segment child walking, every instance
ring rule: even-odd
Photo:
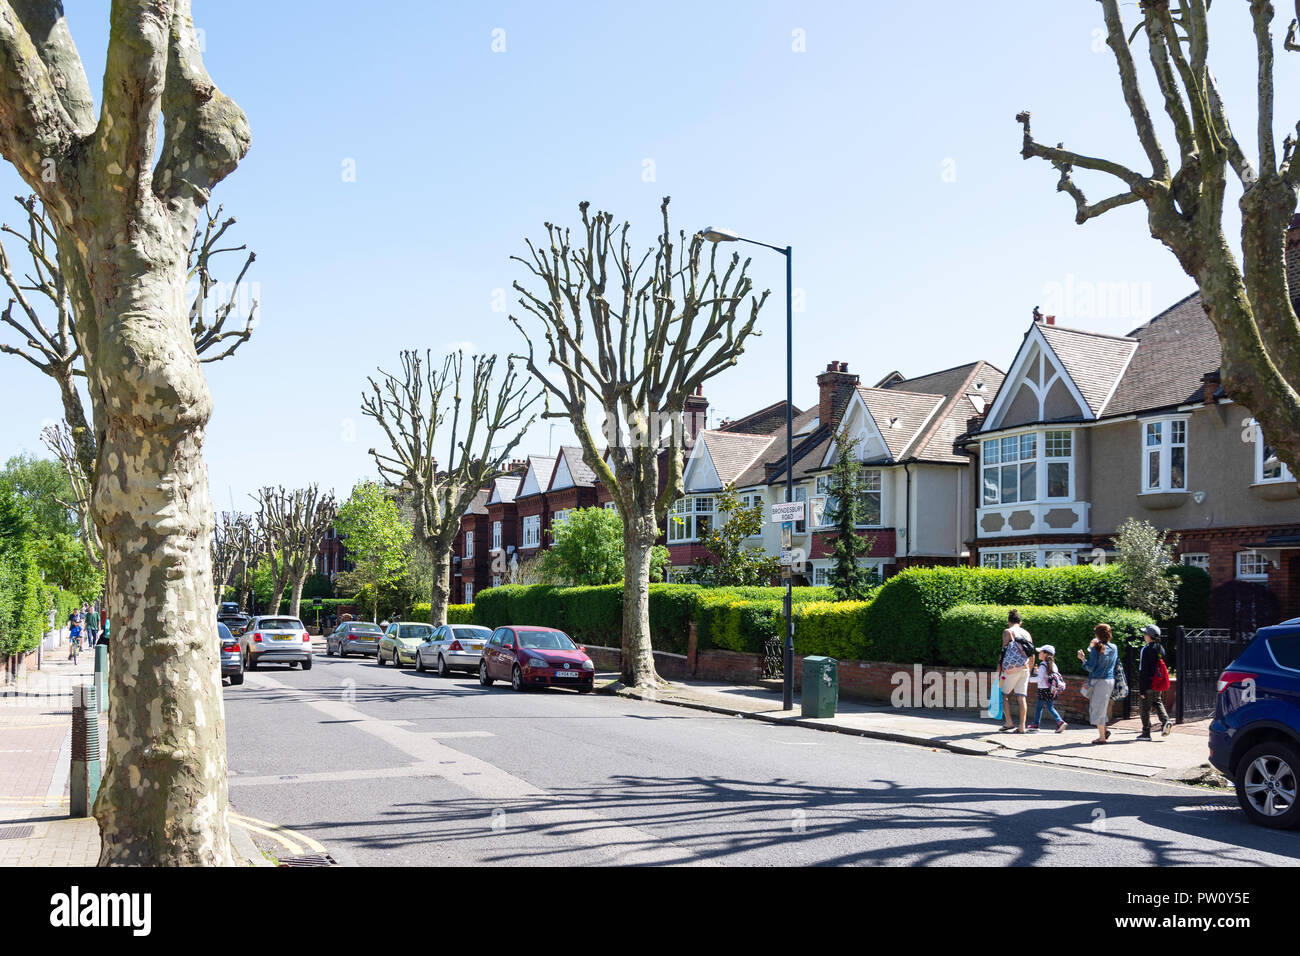
[[[1037,704],[1033,722],[1026,729],[1031,732],[1037,732],[1045,709],[1056,722],[1056,733],[1062,733],[1068,725],[1054,707],[1054,701],[1064,689],[1065,683],[1055,662],[1055,649],[1053,645],[1044,645],[1038,648],[1037,685]]]

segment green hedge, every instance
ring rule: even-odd
[[[793,610],[795,652],[801,655],[825,655],[841,660],[857,660],[872,659],[872,649],[868,643],[866,622],[871,602],[867,601],[814,601],[797,604]]]
[[[1051,643],[1056,649],[1058,666],[1062,673],[1080,675],[1085,671],[1075,652],[1087,648],[1097,623],[1110,624],[1121,654],[1128,641],[1129,628],[1136,634],[1153,621],[1144,613],[1124,608],[1092,605],[1057,605],[1053,606],[1016,606],[1022,618],[1022,625],[1031,635],[1036,647]],[[938,665],[992,670],[997,664],[1001,648],[1001,635],[1006,626],[1010,605],[962,604],[944,611],[938,624],[936,637]]]
[[[38,646],[48,622],[49,597],[40,577],[35,561],[26,550],[15,548],[7,553],[0,552],[0,655],[15,654],[30,650]]]
[[[1089,565],[1060,568],[999,569],[958,567],[910,568],[888,579],[879,589],[866,616],[866,642],[881,661],[938,663],[935,628],[945,611],[960,604],[984,604],[1045,606],[1071,604],[1118,607],[1124,605],[1123,584],[1114,568],[1097,569]]]
[[[447,624],[474,624],[474,604],[449,604],[447,608]],[[410,617],[412,621],[421,622],[428,621],[431,611],[431,602],[416,603],[412,608]]]

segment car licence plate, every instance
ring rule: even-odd
[[[567,670],[557,670],[554,676],[561,678],[575,678],[579,676],[578,671]]]
[[[296,637],[293,635],[272,635],[272,639],[278,641],[287,641],[292,640]]]
[[[481,651],[483,644],[471,644],[468,648],[472,651]]]

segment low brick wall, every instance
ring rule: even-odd
[[[654,651],[656,669],[661,676],[670,680],[686,680],[689,676],[686,656],[666,652]],[[598,670],[609,671],[621,671],[621,649],[591,645],[584,645],[586,651]]]

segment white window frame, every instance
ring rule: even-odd
[[[1081,553],[1088,555],[1086,551],[1078,546],[1042,546],[1010,547],[980,550],[980,566],[987,568],[1056,567],[1076,566]],[[1053,560],[1054,555],[1060,556]]]
[[[829,575],[834,565],[834,561],[827,560],[812,561],[812,586],[830,586]],[[858,557],[857,564],[875,573],[877,583],[883,581],[885,560]]]
[[[860,522],[854,526],[859,529],[884,528],[884,473],[883,469],[865,467],[860,470],[864,485],[863,498],[869,498],[876,495],[879,518],[876,522]],[[832,523],[825,517],[833,508],[834,496],[829,494],[830,475],[817,476],[815,487],[815,494],[825,498],[825,505],[822,511],[822,520],[818,527],[830,527]]]
[[[708,526],[705,530],[705,534],[716,525],[717,501],[715,495],[691,495],[679,499],[669,511],[666,536],[669,545],[699,542],[700,518],[708,518]]]
[[[1267,557],[1254,550],[1245,550],[1237,553],[1235,559],[1236,577],[1241,580],[1254,581],[1267,581],[1272,563]],[[1253,564],[1257,561],[1263,563],[1263,570],[1243,571],[1243,559]]]
[[[1270,484],[1296,481],[1294,476],[1285,462],[1278,459],[1277,464],[1279,471],[1279,475],[1275,477],[1265,477],[1264,472],[1265,450],[1273,450],[1276,458],[1276,451],[1266,444],[1262,431],[1256,421],[1252,420],[1251,424],[1254,428],[1254,480],[1256,484]]]
[[[473,592],[474,586],[472,582],[467,582],[464,586],[464,604],[473,604]]]
[[[607,510],[617,512],[617,502],[611,500],[604,503],[603,507]]]
[[[524,516],[521,521],[522,535],[522,548],[528,548],[539,547],[541,538],[540,514]]]
[[[1050,429],[1044,431],[1041,438],[1042,476],[1041,501],[1073,501],[1075,493],[1075,431],[1071,429]],[[1065,496],[1054,496],[1050,494],[1050,476],[1052,468],[1063,464],[1067,467],[1067,487]],[[1052,454],[1052,441],[1061,442],[1061,435],[1068,444],[1069,450],[1067,455]]]
[[[573,509],[563,509],[552,513],[552,530],[558,524],[566,520]]]
[[[1208,552],[1185,552],[1180,557],[1180,563],[1186,566],[1200,568],[1208,572],[1209,568],[1209,556]]]
[[[1189,416],[1182,415],[1140,420],[1139,436],[1141,453],[1140,479],[1141,483],[1140,494],[1187,493],[1189,485]],[[1181,447],[1183,454],[1182,482],[1180,487],[1173,487],[1172,451]],[[1154,485],[1151,480],[1151,458],[1154,453],[1157,458],[1158,473]],[[1158,429],[1159,441],[1153,444],[1149,441],[1153,427]],[[1175,441],[1175,431],[1182,431],[1182,441]]]
[[[464,557],[471,560],[474,556],[474,531],[468,529],[464,535]]]
[[[500,520],[493,522],[492,531],[492,550],[499,551],[502,546],[502,523]]]

